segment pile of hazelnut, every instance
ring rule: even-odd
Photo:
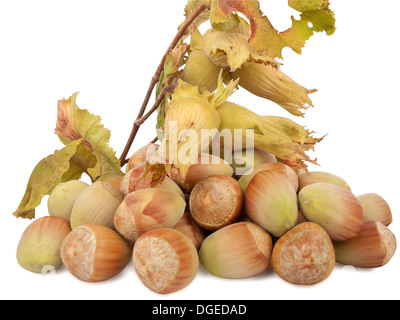
[[[205,153],[199,157],[210,157],[208,164],[195,164],[190,167],[184,182],[178,176],[175,180],[167,177],[159,184],[152,186],[152,174],[142,178],[145,168],[145,148],[140,150],[131,158],[124,177],[112,177],[89,184],[76,180],[57,185],[48,198],[49,215],[33,222],[22,235],[17,252],[18,263],[31,272],[40,272],[49,267],[58,268],[63,264],[78,279],[89,282],[103,281],[111,278],[120,272],[132,261],[138,276],[145,286],[157,293],[171,293],[186,287],[195,278],[200,264],[214,276],[233,279],[253,277],[272,267],[281,278],[290,283],[300,285],[311,285],[321,282],[331,274],[336,262],[363,268],[373,268],[386,265],[396,251],[396,239],[388,227],[392,220],[391,209],[382,197],[374,193],[356,196],[342,177],[326,172],[308,172],[297,170],[277,161],[271,155],[259,150],[253,168],[245,175],[235,176],[234,166]]]

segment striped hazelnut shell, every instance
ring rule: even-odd
[[[133,264],[139,278],[145,286],[156,293],[165,294],[171,293],[182,289],[189,285],[193,280],[198,272],[199,262],[197,250],[194,245],[193,241],[178,230],[166,228],[159,228],[147,232],[141,235],[135,243],[133,251]]]
[[[72,274],[80,280],[88,282],[96,282],[108,280],[123,270],[130,260],[132,255],[132,248],[115,230],[101,225],[88,224],[77,227],[66,237],[61,246],[60,252],[63,263]]]
[[[272,254],[272,264],[275,271],[282,279],[290,283],[300,285],[312,285],[320,282],[326,279],[331,273],[335,264],[335,251],[331,239],[323,228],[312,222],[305,222],[296,226],[276,241]]]
[[[263,229],[252,222],[245,221],[232,224],[216,231],[208,236],[203,242],[199,252],[200,261],[205,268],[216,277],[235,279],[247,278],[255,276],[262,273],[269,268],[272,249],[272,237]]]
[[[89,224],[96,224],[105,226],[113,229],[113,221],[115,212],[122,201],[123,197],[119,190],[109,183],[101,181],[96,181],[81,192],[74,205],[71,214],[71,218],[70,220],[72,229],[73,229],[80,225]]]
[[[174,227],[174,229],[180,231],[187,236],[192,240],[197,250],[199,250],[203,241],[205,238],[205,232],[199,227],[191,216],[189,212],[185,212],[181,219],[180,219]]]
[[[380,222],[386,226],[388,226],[392,223],[393,219],[392,212],[390,207],[384,198],[379,195],[375,193],[367,193],[358,196],[358,198],[361,202],[363,207],[364,217],[364,221],[376,220]]]
[[[360,231],[364,223],[363,214],[363,209],[360,201],[352,192],[345,188],[337,185],[323,182],[319,182],[307,186],[301,189],[298,196],[300,210],[307,221],[315,222],[324,228],[331,238],[333,240],[343,241],[348,240],[356,236]]]
[[[126,196],[116,211],[114,217],[114,225],[116,229],[124,238],[130,242],[135,242],[140,235],[150,230],[157,228],[173,228],[182,217],[185,211],[186,203],[177,193],[165,189],[152,188],[148,189],[143,189],[132,192]]]
[[[250,219],[276,237],[280,237],[297,223],[298,215],[297,195],[292,185],[286,177],[273,171],[261,171],[255,175],[248,185],[245,196],[245,210]]]
[[[311,184],[320,182],[324,182],[334,184],[345,188],[351,191],[350,187],[344,179],[339,176],[336,175],[328,172],[318,171],[312,171],[310,172],[304,173],[300,175],[299,174],[298,180],[299,178],[299,190]]]
[[[44,272],[46,268],[52,268],[57,269],[63,264],[60,255],[60,247],[65,238],[71,231],[69,221],[63,218],[50,216],[45,216],[34,221],[26,228],[21,237],[17,249],[17,260],[20,266],[29,271],[36,273]]]
[[[333,242],[336,254],[336,261],[342,264],[365,268],[374,268],[386,265],[393,256],[396,250],[396,239],[391,230],[379,221],[370,220],[370,221],[365,222],[362,229],[357,236],[347,241],[335,241]]]

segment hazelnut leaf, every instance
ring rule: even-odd
[[[49,194],[55,186],[72,178],[77,176],[76,166],[71,174],[71,160],[76,154],[79,146],[82,145],[82,139],[78,140],[75,140],[66,145],[63,149],[54,151],[54,154],[50,155],[39,162],[34,169],[29,179],[25,194],[17,210],[12,214],[17,217],[33,219],[35,216],[35,208],[40,204],[43,197]]]
[[[195,19],[193,23],[188,29],[186,32],[185,36],[189,36],[192,32],[195,27],[199,27],[202,24],[210,19],[210,4],[212,0],[188,0],[188,1],[185,7],[185,17],[187,18],[191,16],[200,6],[204,4],[206,5],[206,9]]]
[[[103,175],[110,174],[123,175],[120,165],[120,162],[116,156],[114,151],[109,145],[109,140],[111,136],[110,130],[106,129],[101,122],[101,118],[90,113],[86,110],[81,109],[77,106],[76,101],[78,93],[74,93],[69,99],[63,99],[58,102],[58,115],[55,132],[64,144],[83,138],[83,144],[87,149],[91,150],[97,161],[96,165],[87,170],[93,181]]]
[[[266,54],[272,58],[282,58],[282,48],[289,47],[297,53],[301,53],[306,41],[316,32],[326,31],[327,35],[333,34],[335,30],[335,20],[333,11],[329,7],[329,0],[316,0],[312,1],[304,0],[288,0],[289,6],[301,13],[299,21],[292,17],[292,27],[283,32],[277,31],[272,25],[269,19],[263,13],[260,9],[260,5],[258,1],[235,0],[213,0],[211,4],[211,15],[210,19],[213,27],[219,29],[221,24],[231,24],[234,19],[234,13],[240,12],[248,18],[251,28],[251,35],[249,41],[255,50]]]

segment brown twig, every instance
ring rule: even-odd
[[[158,82],[162,73],[167,55],[173,50],[186,31],[193,22],[206,8],[206,4],[202,4],[191,16],[186,19],[179,29],[168,49],[164,55],[154,75],[151,80],[149,87],[142,105],[132,129],[132,130],[122,154],[121,153],[120,162],[121,166],[125,165],[127,162],[126,158],[132,144],[140,127],[136,123],[139,119],[143,117],[145,110],[147,106],[152,93],[155,86]]]
[[[174,84],[164,87],[159,95],[159,96],[156,101],[152,108],[143,116],[139,119],[136,120],[134,124],[137,126],[139,126],[143,124],[158,108],[164,99],[166,95],[169,91],[172,91],[177,87],[178,83],[174,83]]]
[[[159,140],[158,137],[155,137],[150,143],[150,144],[155,143]]]

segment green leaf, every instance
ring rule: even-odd
[[[251,33],[249,41],[254,49],[259,52],[267,54],[270,58],[282,58],[282,48],[289,47],[297,53],[300,53],[306,42],[315,32],[320,32],[325,31],[329,36],[335,32],[335,21],[334,12],[330,9],[328,0],[289,0],[288,5],[301,13],[299,21],[292,17],[292,27],[283,32],[277,31],[272,25],[269,19],[263,13],[260,9],[260,5],[258,1],[254,1],[238,0],[234,1],[230,0],[213,0],[211,4],[211,15],[210,19],[213,27],[220,31],[220,24],[232,24],[233,18],[233,14],[239,12],[246,16],[251,26]]]
[[[49,194],[55,186],[78,175],[79,170],[71,170],[71,160],[76,154],[83,141],[81,139],[75,140],[66,145],[63,149],[57,150],[51,155],[40,161],[34,169],[29,179],[25,194],[17,210],[13,214],[17,217],[33,219],[35,216],[35,208],[40,204],[43,197]]]
[[[331,35],[336,31],[335,24],[335,20],[334,13],[329,7],[330,3],[329,0],[316,0],[312,1],[306,0],[289,0],[289,6],[298,11],[303,13],[301,15],[302,20],[313,23],[311,29],[316,32],[320,32],[325,31],[327,35]]]
[[[96,159],[96,164],[88,169],[88,173],[91,177],[95,181],[99,176],[110,174],[123,175],[120,165],[120,162],[114,151],[109,145],[109,141],[111,134],[110,130],[106,129],[101,123],[101,118],[90,113],[86,110],[81,109],[77,106],[76,101],[78,93],[74,93],[68,100],[64,99],[60,100],[58,104],[58,117],[55,131],[61,141],[65,144],[76,140],[83,139],[83,144],[93,155]],[[89,160],[93,165],[93,158]],[[88,154],[85,155],[90,158]]]
[[[77,145],[77,148],[75,153],[72,157],[70,161],[70,167],[68,171],[63,175],[62,182],[66,182],[72,180],[79,180],[84,172],[89,175],[88,171],[96,166],[97,160],[92,151],[90,150],[81,143]]]

